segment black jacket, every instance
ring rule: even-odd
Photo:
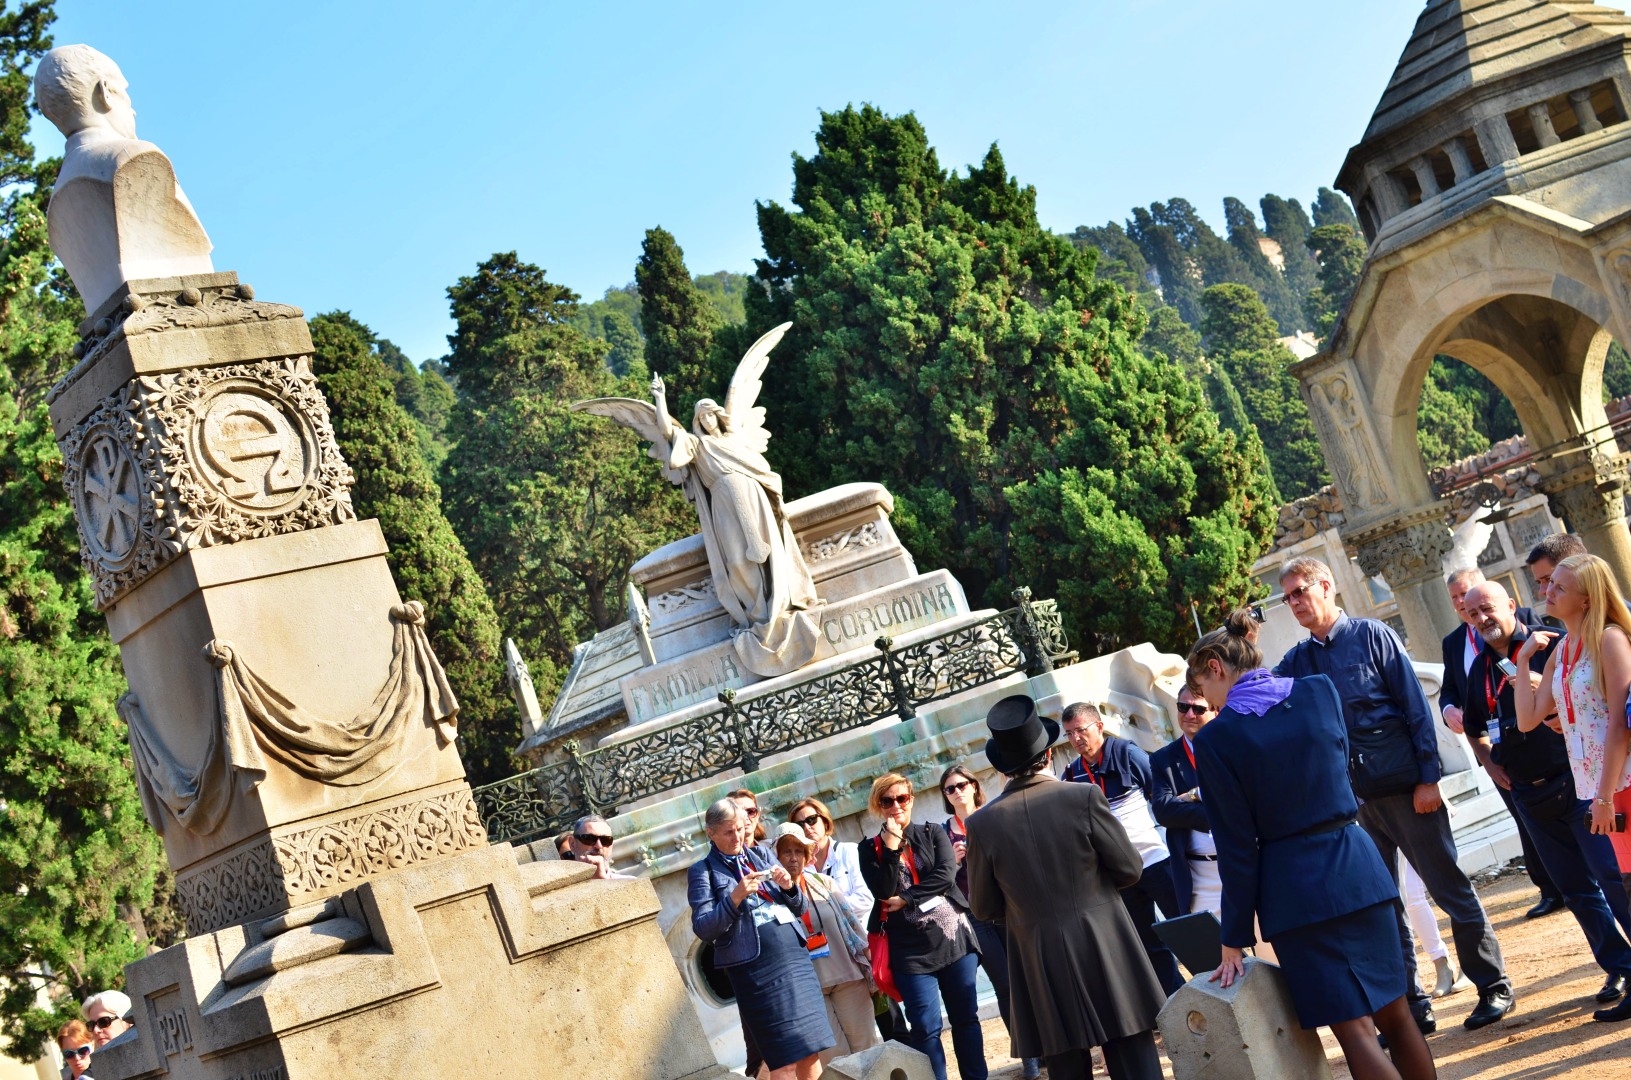
[[[1463,623],[1442,639],[1444,674],[1438,699],[1438,706],[1441,717],[1445,707],[1454,706],[1465,710],[1468,671],[1464,661],[1464,649],[1467,625]],[[1546,629],[1530,607],[1519,607],[1515,613],[1518,624]]]

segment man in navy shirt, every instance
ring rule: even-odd
[[[1479,989],[1479,1004],[1463,1023],[1470,1030],[1490,1025],[1510,1013],[1515,1002],[1498,941],[1472,885],[1457,865],[1457,852],[1438,785],[1441,773],[1432,713],[1402,642],[1386,624],[1370,619],[1350,619],[1336,604],[1331,569],[1315,558],[1297,558],[1284,565],[1280,585],[1294,617],[1312,636],[1293,647],[1274,669],[1277,675],[1299,678],[1322,673],[1332,679],[1339,694],[1351,740],[1357,732],[1390,732],[1409,741],[1417,771],[1412,789],[1361,799],[1358,820],[1375,842],[1390,873],[1397,874],[1397,856],[1401,851],[1418,873],[1434,901],[1449,916],[1460,967]],[[1412,1011],[1424,1033],[1437,1029],[1430,1002],[1417,983],[1415,955],[1400,905],[1398,923],[1401,950],[1405,958]]]
[[[1177,900],[1166,847],[1157,832],[1152,809],[1154,798],[1153,773],[1147,753],[1131,741],[1105,732],[1101,715],[1094,705],[1078,702],[1064,709],[1060,727],[1079,757],[1064,769],[1062,780],[1095,784],[1101,788],[1144,863],[1140,881],[1119,891],[1163,990],[1169,997],[1185,984],[1174,955],[1153,930],[1158,907],[1166,919],[1184,913]]]

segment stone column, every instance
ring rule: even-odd
[[[1454,176],[1454,183],[1459,185],[1474,175],[1475,170],[1464,140],[1461,136],[1455,136],[1445,142],[1443,149],[1451,163]]]
[[[1481,121],[1476,125],[1475,130],[1484,159],[1493,166],[1517,160],[1520,155],[1516,142],[1505,115],[1498,115]]]
[[[1548,107],[1545,103],[1541,102],[1529,106],[1527,110],[1534,131],[1541,147],[1548,147],[1558,144],[1561,140],[1552,124]]]
[[[1583,133],[1589,133],[1601,130],[1602,126],[1591,103],[1591,95],[1589,89],[1582,89],[1571,92],[1568,96]]]
[[[1419,155],[1410,159],[1407,165],[1416,177],[1423,201],[1433,197],[1440,193],[1440,188],[1435,174],[1430,164],[1424,156]]]
[[[1408,636],[1411,655],[1421,662],[1436,662],[1441,659],[1439,645],[1443,635],[1458,622],[1444,586],[1442,559],[1454,546],[1441,506],[1432,506],[1367,529],[1352,538],[1361,567],[1369,575],[1382,577],[1393,591]]]
[[[1562,519],[1568,530],[1581,536],[1590,551],[1609,563],[1623,589],[1631,586],[1631,536],[1628,532],[1624,507],[1627,461],[1621,457],[1582,466],[1543,484],[1552,513]]]

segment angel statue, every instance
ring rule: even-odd
[[[652,403],[624,398],[599,398],[576,402],[571,408],[609,418],[651,441],[650,455],[662,464],[665,478],[681,487],[697,512],[716,595],[734,622],[733,643],[739,657],[748,669],[766,678],[784,674],[812,660],[818,643],[818,624],[805,611],[821,603],[785,513],[781,479],[763,455],[769,440],[764,408],[756,405],[770,352],[792,325],[786,322],[760,337],[737,365],[723,407],[710,398],[697,401],[689,434],[667,411],[666,388],[660,375],[651,381]]]

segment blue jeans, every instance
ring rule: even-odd
[[[894,971],[895,982],[904,999],[903,1007],[912,1030],[912,1045],[930,1058],[936,1080],[947,1080],[946,1061],[941,1039],[943,1027],[941,1003],[952,1024],[952,1044],[963,1080],[987,1080],[988,1074],[977,1007],[976,972],[978,968],[978,955],[971,951],[955,962],[935,972],[917,975]]]
[[[1592,834],[1585,823],[1591,803],[1577,798],[1576,806],[1559,820],[1541,821],[1532,816],[1519,797],[1513,802],[1547,871],[1582,930],[1594,958],[1605,972],[1631,977],[1631,945],[1616,927],[1616,921],[1631,935],[1631,909],[1611,841],[1607,836]]]

